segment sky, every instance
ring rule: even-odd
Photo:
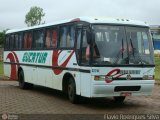
[[[45,23],[49,23],[55,21],[67,19],[72,18],[76,18],[80,16],[103,16],[117,18],[125,18],[129,19],[145,21],[151,25],[160,25],[160,0],[0,0],[0,29],[1,31],[7,29],[14,29],[27,27],[24,21],[25,21],[25,16],[32,6],[38,6],[42,8],[45,14],[44,21],[45,19]]]

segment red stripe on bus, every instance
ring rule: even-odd
[[[68,58],[60,65],[58,65],[58,60],[59,56],[62,51],[56,50],[54,52],[53,50],[52,62],[52,66],[59,67],[66,67],[74,52],[75,51],[72,51]],[[53,69],[53,71],[56,75],[60,74],[63,70],[59,69]]]

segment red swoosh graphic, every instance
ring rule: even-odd
[[[121,74],[119,75],[118,76],[119,72],[120,74],[120,69],[115,69],[111,71],[105,76],[114,76],[116,77],[114,78],[118,78],[124,75],[125,74]],[[117,75],[118,75],[117,77],[116,75]],[[113,73],[114,73],[114,74],[113,75]]]
[[[53,51],[52,62],[52,66],[57,67],[66,67],[74,52],[73,50],[70,55],[69,54],[68,58],[64,61],[65,62],[60,65],[58,65],[58,58],[60,54],[62,51],[57,50]],[[63,70],[59,69],[53,69],[53,71],[56,75],[60,74]]]
[[[13,80],[17,80],[17,69],[19,66],[20,65],[12,64],[11,65],[11,71],[10,78]],[[7,56],[6,60],[9,59],[11,63],[12,62],[15,63],[19,63],[19,61],[17,55],[16,56],[15,52],[11,51],[13,52],[10,52]]]
[[[13,53],[16,59],[16,63],[20,63],[19,62],[18,58],[15,52],[13,50],[12,54]],[[20,66],[18,65],[17,65],[18,67]]]
[[[107,77],[112,76],[114,78],[118,78],[126,74],[118,74],[120,73],[120,69],[115,69],[113,70],[106,74],[108,75],[106,75]],[[106,83],[110,83],[114,80],[106,80],[105,79]],[[117,75],[117,76],[116,77],[116,75]]]

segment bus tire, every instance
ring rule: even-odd
[[[71,77],[70,76],[68,83],[68,97],[71,103],[75,104],[78,103],[78,95],[76,95],[76,87],[74,79]]]
[[[125,99],[125,96],[115,96],[114,99],[115,102],[118,103],[123,103]]]
[[[33,87],[33,84],[27,83],[24,81],[24,74],[22,69],[18,74],[19,87],[22,89],[28,89]]]

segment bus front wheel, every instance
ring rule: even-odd
[[[68,82],[68,97],[71,102],[75,104],[78,102],[78,96],[76,94],[76,87],[75,82],[73,78],[70,78]]]

